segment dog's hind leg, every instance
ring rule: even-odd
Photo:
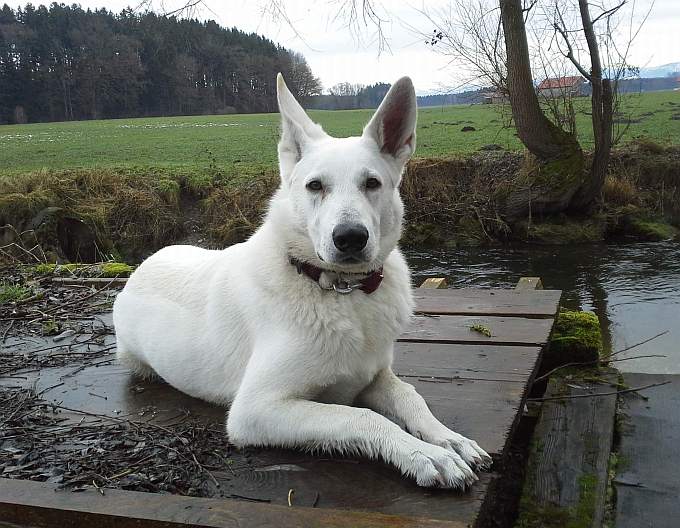
[[[491,457],[475,442],[449,429],[438,420],[431,412],[422,396],[418,394],[413,386],[404,382],[396,376],[390,368],[386,368],[378,373],[371,384],[358,396],[357,403],[365,406],[402,423],[411,434],[429,443],[443,447],[458,454],[470,467],[488,467],[491,463]]]
[[[135,375],[142,378],[148,379],[158,377],[157,373],[147,364],[143,360],[132,354],[119,337],[117,338],[116,355],[118,361]]]

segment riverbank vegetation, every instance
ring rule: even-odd
[[[259,225],[268,200],[278,184],[276,168],[277,114],[168,118],[6,126],[0,129],[0,224],[0,246],[12,254],[38,246],[46,254],[37,256],[40,261],[103,261],[115,256],[135,260],[164,245],[181,241],[220,247],[243,240]],[[660,92],[631,98],[631,107],[636,106],[621,147],[613,153],[599,206],[577,216],[567,213],[545,217],[530,212],[525,218],[510,222],[504,215],[503,201],[509,190],[521,185],[523,172],[531,170],[531,158],[524,153],[510,129],[502,127],[503,112],[492,104],[420,110],[417,157],[408,166],[401,189],[408,211],[403,243],[413,246],[448,246],[493,244],[513,241],[549,244],[597,241],[616,236],[632,236],[649,240],[673,238],[680,223],[680,146],[672,144],[680,139],[680,92]],[[340,136],[358,133],[371,111],[314,112],[313,116],[331,133]],[[586,104],[580,114],[585,121],[583,136],[587,138]],[[462,133],[463,127],[471,127],[476,130]]]

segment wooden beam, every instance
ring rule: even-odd
[[[540,277],[521,277],[516,286],[514,290],[543,290],[543,285]]]
[[[448,284],[445,278],[438,277],[436,278],[427,278],[420,286],[420,288],[429,289],[448,289]]]
[[[129,279],[124,277],[108,278],[104,278],[100,277],[96,278],[74,277],[55,277],[51,279],[53,283],[60,286],[92,286],[96,287],[107,286],[124,286]]]
[[[505,289],[462,288],[448,289],[432,289],[414,288],[413,293],[416,304],[416,312],[425,314],[440,315],[489,315],[513,317],[542,318],[553,319],[557,313],[561,294],[560,290],[527,290]]]
[[[346,527],[367,528],[391,527],[408,528],[465,528],[466,522],[444,521],[360,512],[283,506],[229,499],[200,498],[106,489],[103,495],[93,489],[84,490],[77,493],[59,489],[53,484],[0,478],[0,519],[5,522],[34,527],[67,526],[73,528],[129,528],[143,526],[147,528],[239,528]]]
[[[553,323],[553,319],[539,318],[485,316],[458,316],[440,315],[436,316],[418,315],[412,319],[411,323],[403,333],[399,336],[398,341],[422,342],[433,342],[457,344],[490,344],[508,346],[542,346],[547,343]],[[474,328],[485,328],[489,335]]]
[[[602,527],[606,499],[609,457],[612,445],[616,407],[616,389],[617,377],[615,371],[602,373],[603,382],[580,380],[577,376],[568,382],[562,378],[551,378],[545,394],[545,398],[561,398],[544,402],[539,420],[534,432],[529,460],[524,493],[528,510],[520,512],[519,525],[523,518],[535,519],[537,515],[548,515],[550,519],[559,514],[565,527],[575,521],[579,526]],[[590,397],[569,398],[569,396],[594,395]],[[598,393],[613,393],[603,396],[597,396]]]

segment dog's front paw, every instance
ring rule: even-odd
[[[458,454],[467,465],[473,468],[486,469],[490,468],[492,461],[491,457],[474,441],[452,431],[443,425],[440,425],[431,432],[421,432],[419,436],[426,442],[436,445],[455,453]]]
[[[464,490],[478,479],[472,470],[456,452],[424,442],[420,442],[416,445],[410,446],[403,454],[397,464],[404,474],[415,479],[418,485],[425,487],[438,487]]]

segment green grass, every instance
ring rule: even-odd
[[[279,118],[278,114],[234,115],[129,119],[0,126],[0,174],[22,173],[39,169],[106,168],[152,168],[183,172],[224,172],[234,174],[255,174],[275,167]],[[419,111],[417,156],[427,158],[475,151],[484,145],[495,143],[509,149],[520,149],[521,145],[513,130],[502,127],[509,114],[509,107],[494,105],[460,105],[451,107],[424,108]],[[624,114],[640,121],[631,124],[625,136],[628,140],[643,136],[663,144],[680,143],[680,92],[658,92],[626,96]],[[332,135],[341,136],[358,135],[372,113],[371,109],[350,111],[313,111],[309,113]],[[587,148],[592,145],[588,99],[578,99],[577,123],[582,144]],[[461,132],[462,126],[474,126],[474,132]]]
[[[31,296],[33,292],[30,288],[16,284],[1,282],[0,285],[0,305],[20,301],[25,299]]]

